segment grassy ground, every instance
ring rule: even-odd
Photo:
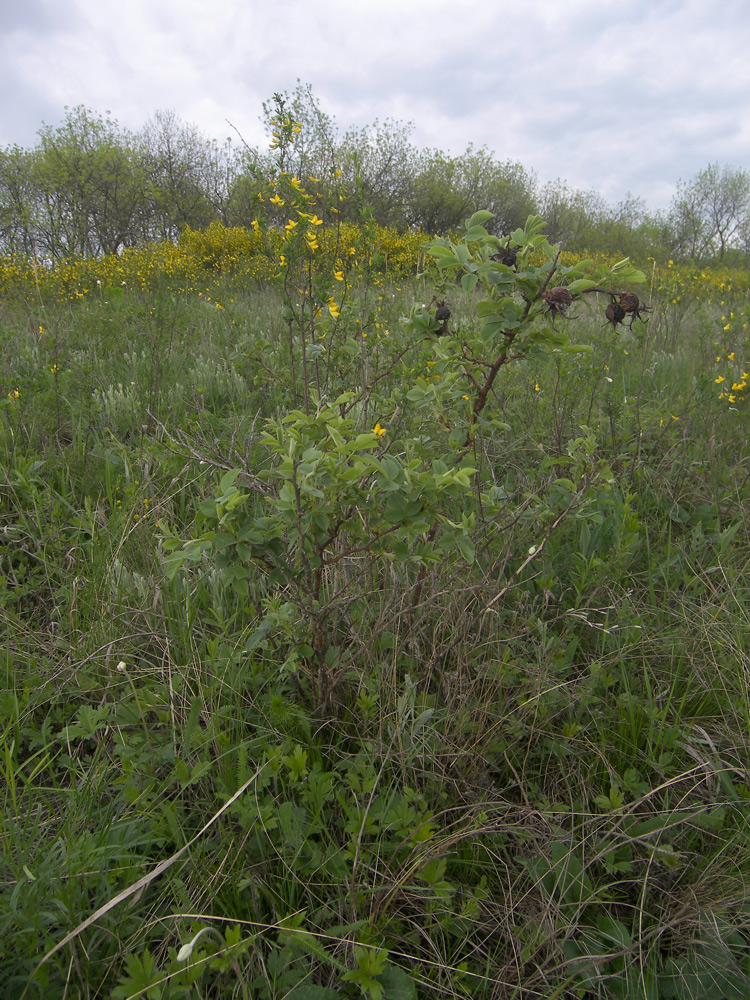
[[[597,310],[576,307],[565,328],[594,350],[503,368],[466,464],[477,470],[467,492],[454,482],[444,508],[470,541],[434,550],[428,524],[407,552],[369,534],[389,494],[363,494],[360,513],[333,497],[341,467],[356,469],[355,433],[376,434],[383,476],[389,455],[417,478],[444,454],[449,433],[431,408],[415,404],[444,370],[440,343],[408,340],[399,318],[430,293],[424,284],[353,289],[346,334],[334,322],[303,362],[275,291],[226,282],[207,294],[113,289],[72,302],[8,300],[2,308],[1,520],[0,907],[0,978],[8,997],[245,997],[331,1000],[335,997],[652,998],[741,998],[750,990],[749,675],[748,402],[727,391],[750,362],[740,297],[712,305],[654,297],[648,321],[612,333]],[[300,517],[284,522],[284,462],[333,484],[307,528],[337,537],[321,567],[306,553]],[[315,424],[316,392],[328,399],[370,387]],[[456,292],[450,301],[457,330],[474,323],[470,295]],[[317,455],[343,434],[329,466]]]

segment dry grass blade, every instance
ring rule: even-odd
[[[157,866],[153,870],[119,893],[83,921],[43,956],[35,968],[20,998],[22,1000],[26,997],[30,985],[39,969],[55,954],[81,934],[85,930],[121,903],[150,884],[177,861],[227,810],[256,780],[266,766],[264,763],[255,772],[209,820],[193,838],[178,851]]]

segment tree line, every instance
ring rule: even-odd
[[[324,112],[310,88],[300,85],[290,94],[276,95],[262,106],[271,148],[251,148],[244,141],[217,143],[170,111],[157,111],[138,132],[130,132],[113,119],[82,106],[67,109],[60,126],[42,125],[34,148],[15,146],[0,147],[0,254],[36,255],[44,259],[113,253],[154,240],[176,240],[185,227],[200,229],[217,220],[228,226],[249,226],[258,214],[258,197],[266,177],[283,170],[304,180],[313,177],[322,188],[332,177],[351,194],[338,205],[341,219],[355,221],[371,218],[380,225],[441,235],[458,228],[476,209],[490,209],[498,236],[523,225],[530,213],[544,217],[551,240],[572,250],[613,252],[641,259],[654,254],[703,262],[715,259],[745,265],[750,253],[750,173],[729,166],[711,163],[690,182],[681,182],[667,212],[650,212],[642,198],[632,196],[610,206],[597,192],[574,189],[559,179],[540,186],[534,173],[515,160],[500,161],[485,147],[468,147],[460,156],[413,145],[410,124],[390,119],[357,129],[340,130],[333,118]],[[285,223],[281,207],[263,206],[267,221]]]

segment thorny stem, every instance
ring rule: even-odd
[[[487,402],[487,398],[491,390],[498,373],[503,366],[511,361],[522,359],[524,354],[509,355],[509,351],[517,334],[517,330],[507,332],[505,347],[491,367],[484,383],[474,404],[469,431],[464,442],[464,448],[468,449],[471,445],[472,437],[471,432]],[[538,300],[545,292],[553,275],[557,269],[560,252],[559,250],[554,257],[552,266],[543,284],[534,298],[525,298],[526,305],[520,319],[519,329],[527,319],[534,301]]]

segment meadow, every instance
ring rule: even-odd
[[[0,684],[0,990],[4,996],[410,1000],[414,997],[740,999],[750,992],[750,629],[748,273],[655,261],[582,260],[548,245],[538,218],[503,242],[487,232],[480,212],[454,238],[433,241],[368,224],[323,224],[293,177],[269,196],[296,206],[286,227],[210,228],[115,255],[47,263],[21,257],[1,261]],[[643,312],[604,313],[637,294]]]

